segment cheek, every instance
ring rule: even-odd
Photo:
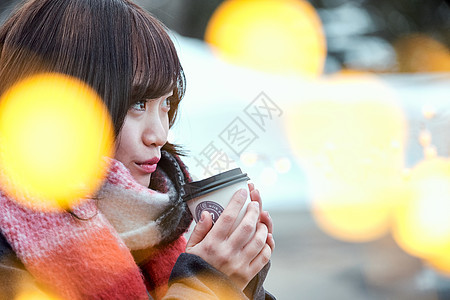
[[[119,136],[116,141],[114,158],[124,163],[124,154],[127,152],[125,147],[126,143],[123,138],[119,135]]]
[[[127,153],[131,153],[130,150],[132,150],[132,135],[133,133],[132,126],[130,126],[130,122],[128,122],[125,120],[124,124],[117,138],[116,142],[115,151],[115,158],[123,163],[127,163],[126,162]]]
[[[162,122],[166,137],[166,141],[167,139],[167,138],[169,131],[169,118],[167,114],[164,117]]]
[[[169,123],[168,121],[165,127],[166,136],[166,140],[169,132]]]

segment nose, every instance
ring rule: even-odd
[[[152,146],[161,147],[167,142],[168,130],[168,126],[165,125],[165,120],[158,115],[150,115],[147,119],[145,123],[145,127],[143,131],[142,139],[144,144],[147,146]]]

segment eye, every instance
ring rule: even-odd
[[[146,110],[146,106],[147,102],[146,100],[141,100],[136,102],[130,107],[133,109],[139,111],[144,111]]]
[[[168,112],[170,110],[171,106],[171,100],[168,98],[167,98],[163,100],[161,105],[163,110],[166,112]]]

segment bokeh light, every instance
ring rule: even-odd
[[[245,164],[247,166],[252,166],[257,163],[258,159],[258,154],[254,152],[245,152],[241,154],[240,157],[241,162]]]
[[[321,22],[315,10],[307,1],[299,0],[229,0],[223,2],[214,13],[208,24],[205,35],[205,40],[215,47],[219,56],[230,62],[268,72],[287,74],[298,74],[308,76],[316,76],[322,73],[326,54],[326,44]]]
[[[401,72],[415,73],[417,72],[421,73],[426,72],[446,72],[450,71],[450,50],[444,45],[431,37],[424,34],[415,33],[415,34],[407,35],[396,41],[395,48],[397,55],[398,67],[398,71]]]
[[[283,174],[289,172],[292,166],[291,161],[288,157],[284,157],[275,161],[275,169],[281,174]]]
[[[6,192],[16,199],[29,206],[42,209],[66,209],[78,203],[79,199],[94,193],[101,183],[108,167],[105,156],[111,156],[113,147],[113,127],[107,110],[99,96],[89,87],[77,79],[54,73],[35,75],[20,81],[3,94],[0,100],[0,158],[1,180]]]
[[[421,162],[412,169],[409,181],[410,196],[406,201],[401,203],[395,213],[395,222],[393,228],[393,235],[397,242],[406,252],[430,261],[438,269],[446,270],[450,273],[450,220],[449,216],[450,206],[450,159],[437,157],[436,158],[425,160]]]
[[[424,130],[420,130],[419,135],[419,143],[420,143],[422,147],[427,147],[431,145],[431,141],[432,139],[431,134],[429,130],[423,129]]]
[[[405,190],[401,188],[401,184],[388,186],[388,182],[384,185],[379,181],[373,184],[363,184],[362,186],[346,184],[338,181],[338,182],[328,182],[323,193],[317,193],[312,204],[312,208],[316,222],[322,229],[326,233],[338,239],[350,242],[365,242],[374,240],[381,237],[388,232],[391,224],[391,220],[392,204],[405,196]],[[330,187],[333,183],[337,186]]]
[[[436,116],[436,111],[434,107],[430,105],[424,105],[422,108],[422,113],[425,119],[429,119],[427,120],[434,118],[435,114]]]
[[[404,151],[406,135],[406,118],[391,92],[379,82],[375,82],[368,91],[365,87],[361,93],[355,91],[355,95],[346,95],[346,99],[314,99],[302,101],[286,113],[285,126],[292,149],[300,164],[307,174],[312,202],[313,213],[319,226],[330,235],[343,240],[355,242],[369,241],[377,238],[388,231],[391,220],[392,204],[407,195],[403,179],[404,165]],[[352,82],[347,80],[339,81],[339,85],[348,88]],[[336,83],[333,78],[332,86]]]
[[[44,293],[36,288],[37,289],[31,290],[32,289],[20,291],[15,297],[14,300],[61,300],[61,298],[59,298],[53,295],[47,294]]]
[[[436,158],[437,156],[437,148],[433,145],[429,145],[425,147],[424,148],[424,157],[425,159],[429,159]]]

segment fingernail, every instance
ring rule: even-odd
[[[269,213],[270,212],[265,212],[267,213],[267,216],[270,220],[271,218],[271,217]]]
[[[241,196],[246,198],[247,196],[247,190],[245,189],[241,189],[240,192],[239,192]]]
[[[203,223],[204,221],[204,215],[202,212],[200,220],[199,219],[199,223]]]
[[[259,203],[256,201],[252,201],[251,205],[252,205],[259,209]]]

